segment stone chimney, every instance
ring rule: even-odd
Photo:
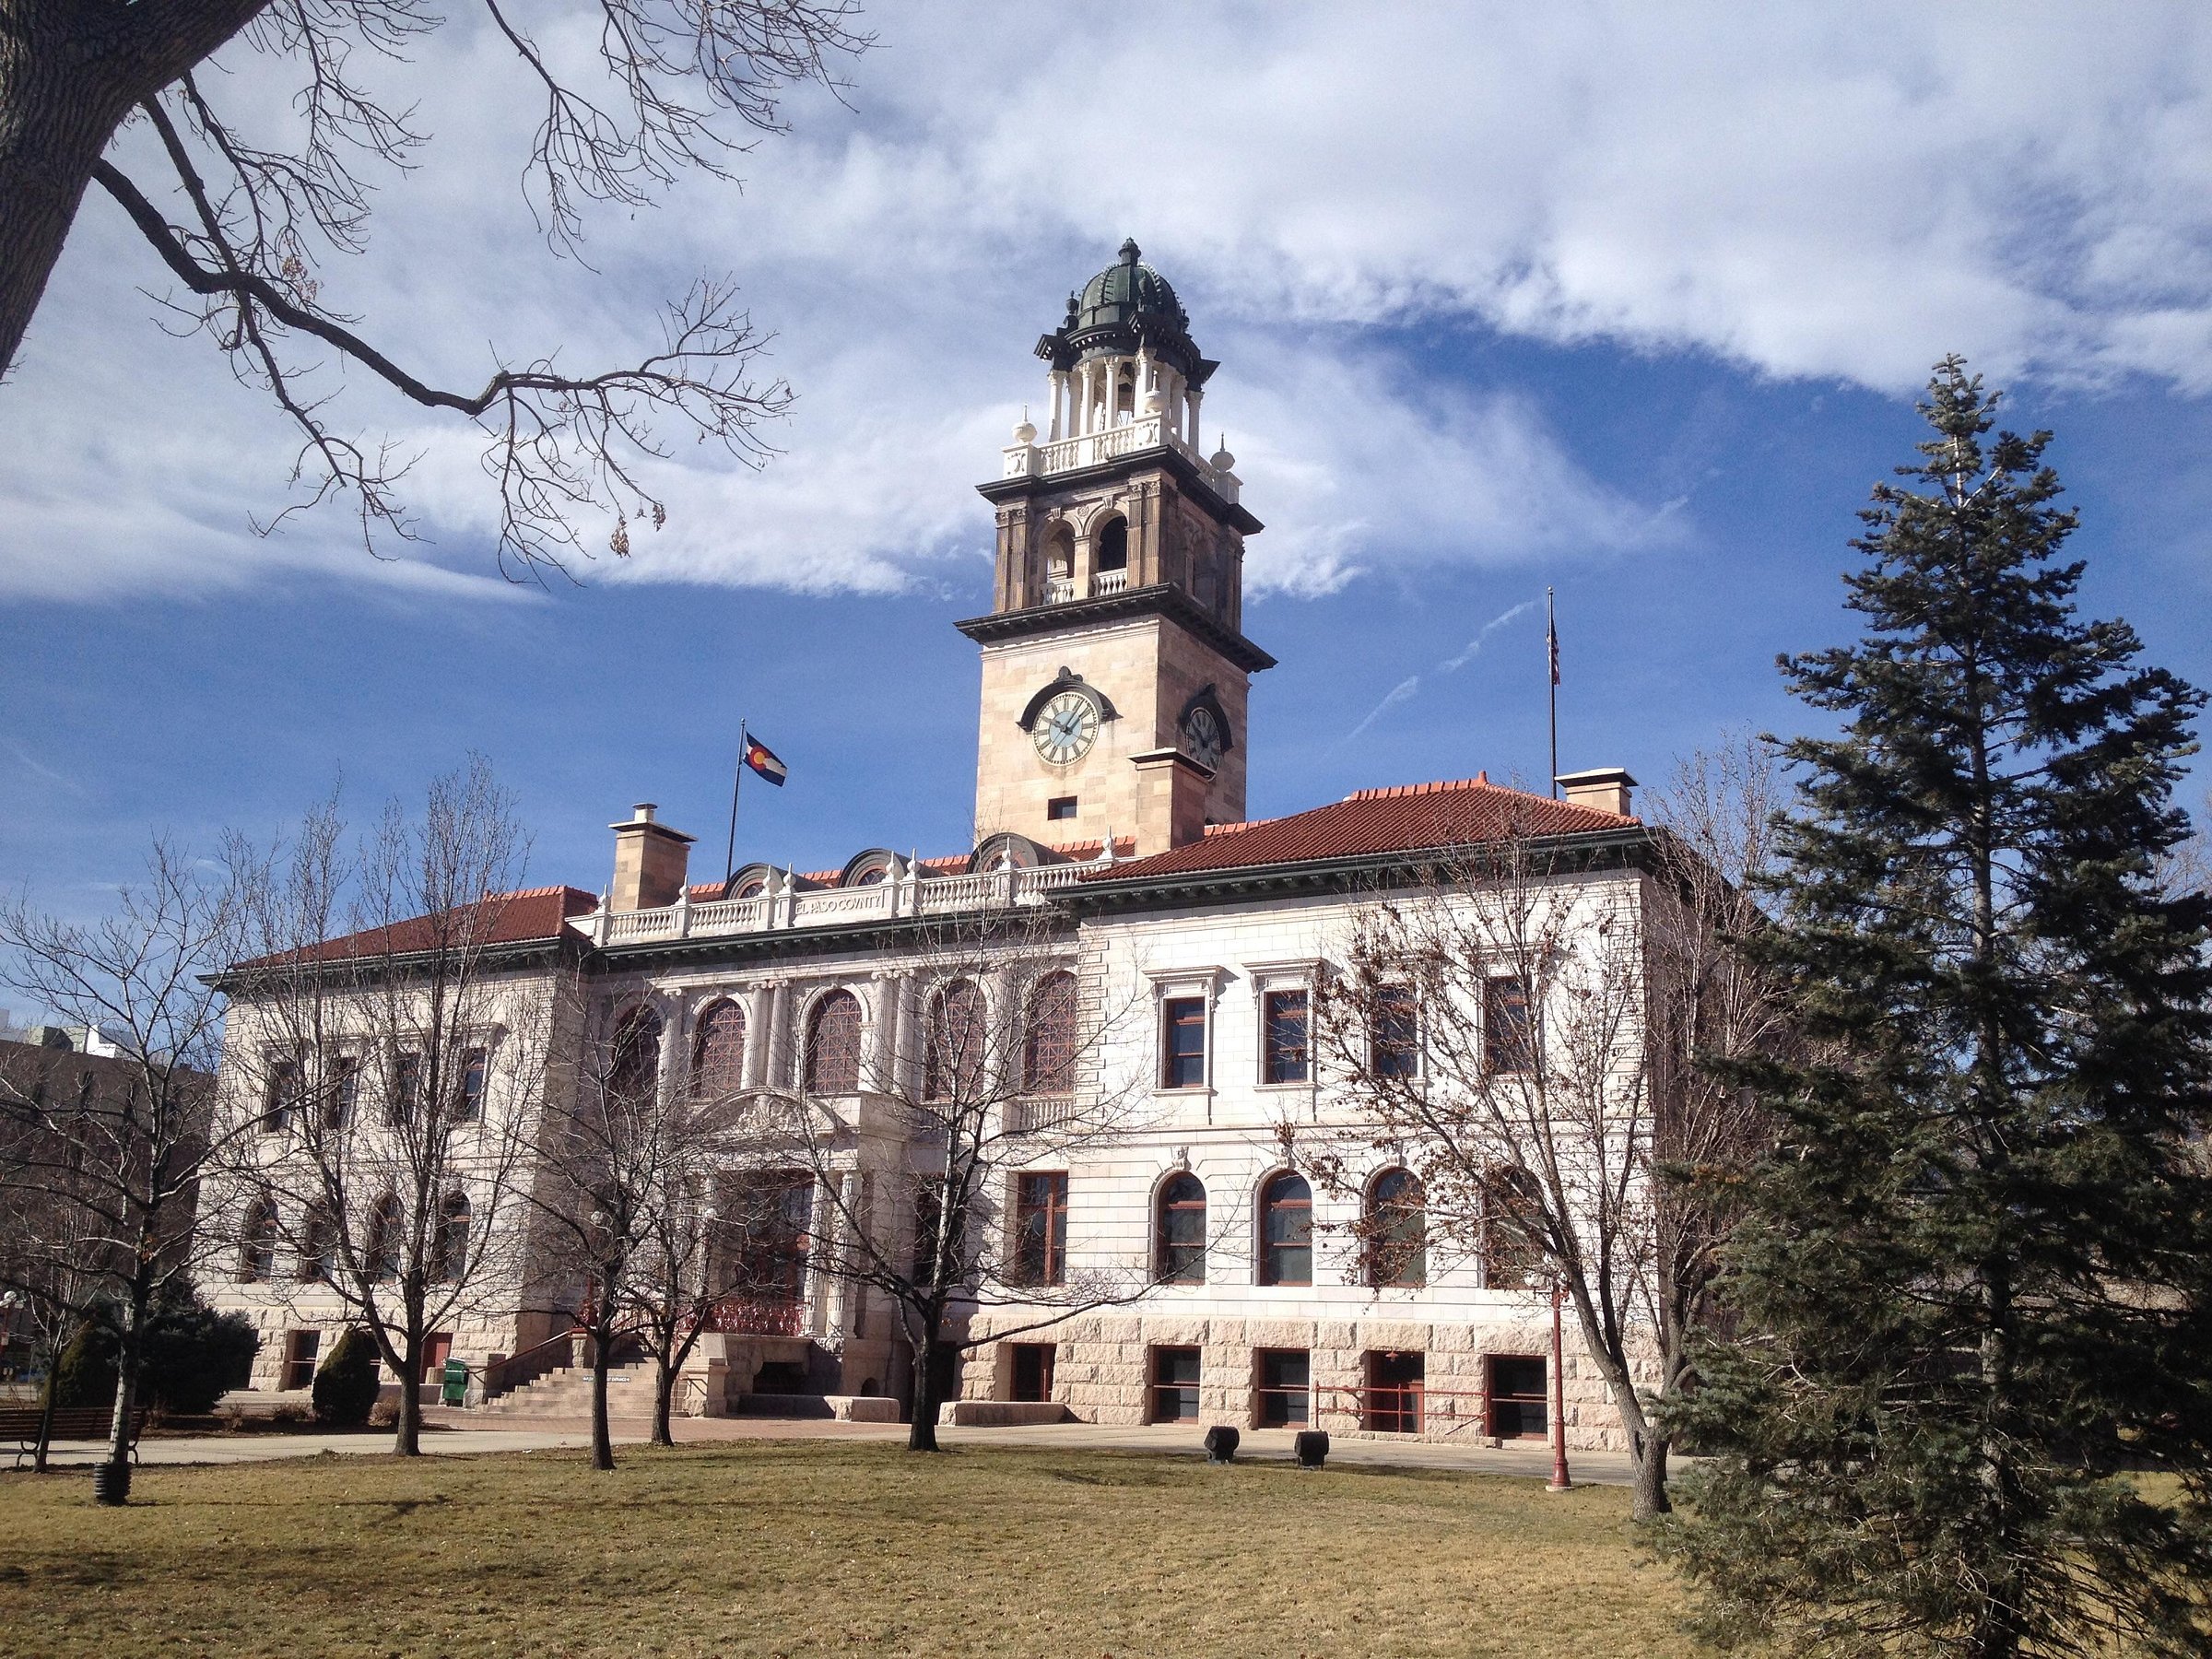
[[[688,848],[695,839],[655,821],[656,804],[641,802],[634,806],[632,818],[611,825],[616,836],[615,865],[606,902],[610,912],[659,908],[675,903],[686,886]]]
[[[1559,776],[1555,779],[1568,802],[1624,816],[1632,816],[1631,793],[1637,782],[1624,768],[1611,767],[1594,769]]]
[[[1133,755],[1130,759],[1138,775],[1137,818],[1135,850],[1139,857],[1164,852],[1204,838],[1206,793],[1214,774],[1177,748],[1161,748]]]

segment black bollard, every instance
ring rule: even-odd
[[[1326,1431],[1308,1430],[1300,1431],[1294,1438],[1294,1452],[1299,1466],[1307,1469],[1318,1469],[1324,1466],[1330,1446],[1330,1437]]]
[[[1240,1430],[1233,1427],[1225,1425],[1217,1425],[1206,1430],[1204,1441],[1209,1463],[1232,1464],[1241,1440]]]

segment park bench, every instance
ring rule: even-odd
[[[51,1441],[81,1440],[105,1441],[113,1423],[112,1406],[56,1408],[53,1416]],[[42,1413],[39,1406],[0,1408],[0,1439],[13,1439],[16,1443],[15,1466],[18,1468],[36,1450]],[[142,1406],[134,1410],[128,1428],[127,1442],[133,1462],[136,1460],[138,1442],[146,1414]]]

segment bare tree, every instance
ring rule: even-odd
[[[96,1028],[114,1047],[121,1075],[113,1085],[59,1100],[0,1082],[0,1106],[11,1126],[11,1185],[43,1184],[70,1197],[40,1212],[55,1230],[34,1247],[53,1274],[53,1294],[82,1310],[88,1289],[110,1308],[116,1323],[118,1382],[106,1463],[127,1481],[130,1429],[137,1406],[146,1330],[165,1289],[191,1275],[194,1258],[194,1213],[208,1162],[226,1149],[223,1128],[211,1120],[211,1087],[220,1050],[224,1002],[210,977],[233,957],[242,916],[237,890],[178,848],[157,841],[142,883],[123,888],[109,918],[79,924],[39,912],[20,899],[0,906],[0,979],[66,1023]]]
[[[303,505],[350,494],[366,540],[410,534],[396,488],[411,458],[342,426],[317,372],[373,381],[413,405],[471,420],[484,436],[483,468],[500,494],[501,569],[542,572],[585,547],[578,521],[593,512],[615,517],[613,550],[627,552],[627,514],[663,519],[639,475],[639,462],[667,452],[662,425],[688,428],[747,465],[764,456],[756,428],[787,407],[788,389],[752,378],[760,344],[727,277],[703,279],[666,309],[661,346],[633,363],[595,373],[563,369],[555,344],[500,359],[481,386],[450,390],[411,369],[323,292],[327,262],[365,247],[377,171],[404,172],[423,142],[409,104],[386,101],[360,65],[395,63],[441,19],[426,0],[177,0],[113,8],[66,0],[0,0],[0,377],[12,362],[90,183],[122,207],[182,293],[163,306],[181,327],[207,334],[242,382],[265,389],[297,429]],[[524,170],[525,188],[555,253],[571,254],[583,234],[586,205],[642,206],[689,169],[724,178],[746,135],[782,131],[782,92],[796,83],[835,84],[835,64],[865,47],[853,0],[595,0],[573,18],[597,33],[598,60],[590,69],[541,44],[500,0],[484,0],[486,16],[544,109]],[[227,105],[225,76],[206,72],[225,47],[279,60],[297,70],[290,131],[268,139]],[[135,123],[151,138],[124,171],[117,136]]]
[[[910,1451],[935,1451],[937,1421],[959,1353],[1146,1294],[1151,1271],[1072,1268],[1065,1237],[1065,1177],[1049,1172],[1086,1147],[1128,1128],[1141,1078],[1118,1076],[1110,1057],[1137,994],[1111,984],[1102,962],[1081,955],[1074,930],[1043,909],[999,900],[930,923],[900,955],[912,1043],[891,1052],[861,1053],[856,1007],[819,1002],[786,1071],[795,1085],[751,1093],[744,1118],[755,1182],[726,1182],[722,1221],[739,1268],[734,1289],[756,1296],[780,1274],[779,1253],[803,1247],[806,1267],[862,1294],[879,1293],[888,1303],[913,1356]],[[888,1171],[865,1168],[864,1141],[900,1147],[901,1160]],[[979,1316],[1003,1311],[1017,1323],[981,1329]]]
[[[1751,1106],[1699,1069],[1703,1053],[1770,1041],[1777,1020],[1769,991],[1735,957],[1731,937],[1753,917],[1741,879],[1761,858],[1771,773],[1741,747],[1689,763],[1673,792],[1684,830],[1656,836],[1648,871],[1594,864],[1588,852],[1514,822],[1501,838],[1452,851],[1404,890],[1378,895],[1348,930],[1340,973],[1324,990],[1315,1024],[1316,1048],[1369,1124],[1356,1137],[1402,1157],[1421,1181],[1428,1249],[1482,1262],[1494,1284],[1526,1276],[1560,1288],[1619,1417],[1637,1463],[1637,1513],[1664,1512],[1669,1438],[1654,1405],[1690,1382],[1688,1335],[1710,1309],[1713,1253],[1724,1227],[1724,1182],[1677,1179],[1747,1157],[1761,1130]],[[1382,1212],[1363,1221],[1371,1249],[1389,1249],[1403,1219]],[[1324,1148],[1312,1161],[1335,1185],[1352,1185],[1347,1159]],[[1639,1385],[1655,1360],[1656,1391]]]
[[[429,1336],[512,1288],[519,1268],[518,1177],[543,1099],[554,1011],[542,968],[512,971],[500,950],[524,848],[510,799],[480,759],[431,784],[422,819],[411,822],[395,802],[352,851],[334,802],[311,814],[289,846],[269,853],[235,844],[232,859],[249,900],[253,950],[222,979],[235,999],[224,1110],[235,1157],[226,1161],[221,1213],[235,1222],[241,1277],[264,1280],[285,1298],[335,1297],[368,1334],[400,1386],[394,1449],[406,1456],[419,1451],[419,1395]],[[276,1264],[277,1241],[289,1246],[289,1272]]]
[[[661,1066],[661,1021],[649,1008],[632,1008],[609,1029],[585,1036],[578,1059],[556,1068],[573,1073],[561,1108],[542,1112],[533,1145],[534,1176],[526,1186],[533,1211],[532,1273],[535,1282],[557,1290],[582,1288],[582,1306],[545,1311],[570,1313],[591,1347],[593,1465],[603,1471],[615,1467],[608,1420],[607,1379],[620,1345],[642,1342],[657,1364],[653,1442],[672,1444],[669,1418],[675,1380],[699,1335],[712,1299],[706,1290],[707,1227],[701,1201],[712,1171],[735,1152],[735,1106],[726,1098],[702,1098]],[[586,996],[580,982],[571,979],[566,995],[582,1013]]]

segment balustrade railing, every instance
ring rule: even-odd
[[[1189,461],[1216,492],[1231,504],[1237,500],[1241,486],[1234,474],[1218,470],[1170,426],[1163,415],[1152,414],[1088,433],[1040,444],[1017,444],[1005,449],[1005,477],[1045,477],[1085,468],[1151,448],[1171,448]]]
[[[1111,865],[1110,853],[1092,861],[935,877],[908,877],[858,888],[796,889],[787,886],[753,898],[673,905],[629,912],[598,912],[576,919],[576,926],[601,945],[623,945],[782,929],[831,926],[866,921],[948,915],[969,911],[1042,903],[1044,894],[1071,886],[1086,872]]]

